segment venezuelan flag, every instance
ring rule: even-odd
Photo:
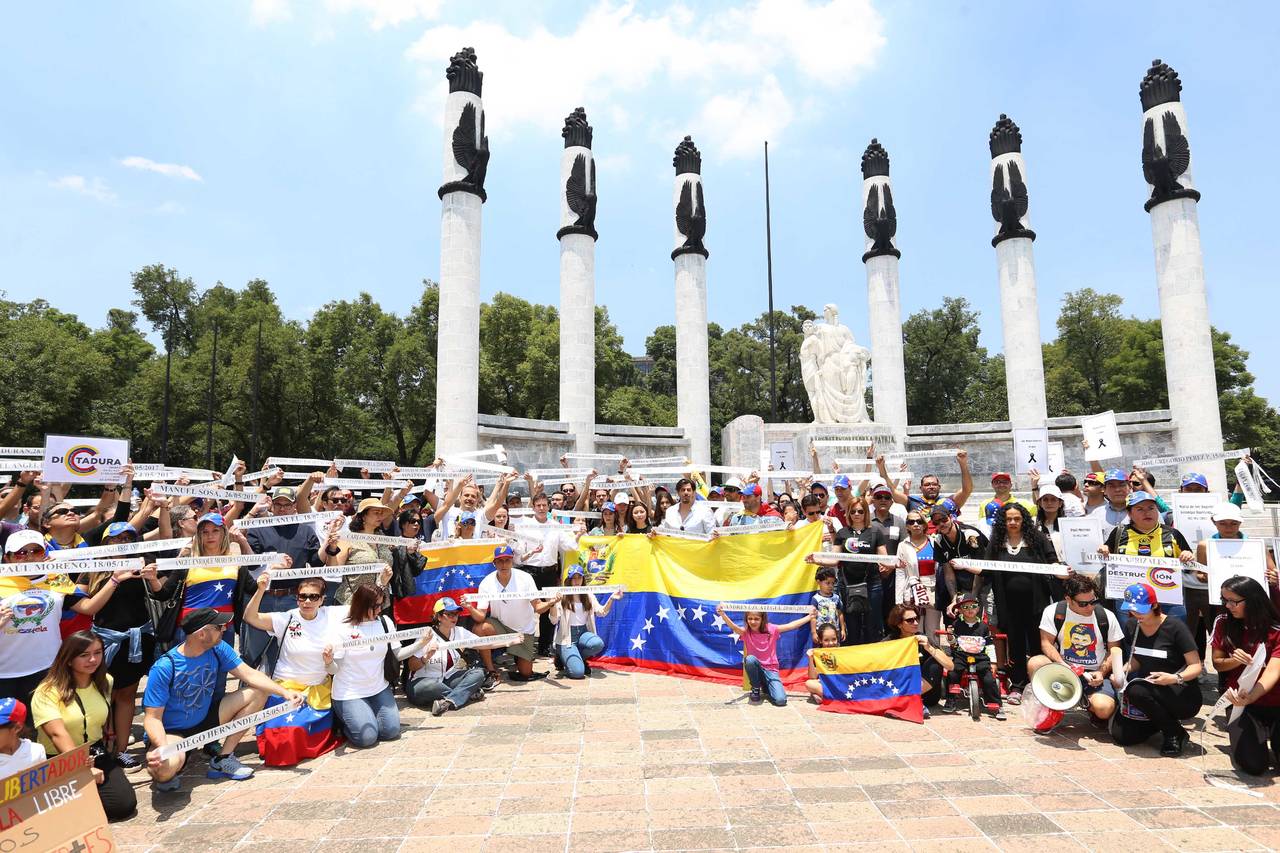
[[[824,694],[821,710],[842,713],[856,713],[887,716],[923,723],[918,644],[912,637],[870,644],[830,649],[814,649],[813,660]]]
[[[473,542],[468,540],[451,547],[426,552],[427,566],[414,580],[414,589],[410,594],[395,601],[393,608],[394,621],[399,625],[423,624],[432,621],[432,608],[439,598],[447,596],[457,599],[463,594],[475,592],[481,580],[495,569],[492,563],[494,551],[499,543],[494,540],[481,540]]]
[[[294,766],[303,760],[317,757],[335,749],[343,740],[333,729],[333,713],[331,705],[331,686],[328,680],[319,685],[307,686],[282,679],[282,686],[304,693],[306,700],[296,711],[273,719],[256,727],[258,749],[264,764],[268,766]],[[272,695],[264,708],[270,708],[286,700]]]
[[[814,566],[804,562],[804,557],[820,548],[822,526],[815,525],[795,530],[723,537],[709,542],[662,536],[582,537],[580,551],[567,554],[565,560],[586,566],[586,584],[624,584],[627,592],[606,617],[596,617],[596,626],[606,648],[592,663],[608,668],[646,671],[738,684],[742,681],[742,642],[714,612],[719,602],[748,602],[807,606],[816,588]],[[807,674],[806,650],[810,644],[810,631],[796,630],[779,635],[777,651],[780,678],[787,684],[802,684]],[[793,621],[795,614],[769,614],[771,621]],[[742,613],[729,613],[741,625]]]
[[[238,566],[203,566],[189,569],[186,581],[187,585],[183,605],[183,617],[191,610],[207,607],[223,612],[232,612],[235,587],[240,569]]]

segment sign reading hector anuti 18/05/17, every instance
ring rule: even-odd
[[[73,436],[47,435],[42,462],[42,476],[46,483],[121,484],[124,480],[123,469],[129,458],[130,441],[115,439]]]

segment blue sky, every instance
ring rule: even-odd
[[[235,2],[43,3],[10,8],[0,43],[0,288],[12,299],[44,298],[98,326],[109,307],[128,305],[130,271],[159,261],[206,285],[266,278],[289,316],[304,318],[325,302],[368,291],[389,309],[404,311],[416,298],[421,278],[437,276],[444,72],[448,54],[470,44],[480,55],[491,144],[482,267],[484,296],[503,291],[550,304],[558,300],[558,186],[561,120],[582,104],[595,126],[599,189],[597,293],[637,354],[654,325],[673,322],[671,150],[686,132],[702,147],[708,213],[709,315],[728,327],[765,310],[762,141],[770,139],[773,200],[775,299],[779,305],[836,303],[861,342],[868,341],[859,197],[861,151],[874,135],[892,155],[904,315],[961,294],[983,311],[985,345],[1001,350],[986,141],[998,113],[1007,112],[1023,129],[1044,336],[1050,339],[1061,294],[1086,286],[1123,295],[1128,312],[1158,316],[1149,217],[1143,210],[1139,81],[1154,56],[1180,71],[1194,161],[1212,320],[1249,350],[1261,393],[1280,400],[1271,304],[1280,249],[1270,216],[1278,185],[1272,163],[1280,107],[1271,57],[1278,15],[1274,5],[945,3],[770,0],[749,4],[505,2],[446,4],[437,0],[239,0]]]

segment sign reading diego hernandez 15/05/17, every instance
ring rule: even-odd
[[[123,468],[128,463],[130,444],[128,440],[75,436],[47,435],[42,463],[42,476],[45,483],[108,484],[118,485],[124,482]]]
[[[93,767],[88,744],[0,780],[0,851],[76,851],[80,853],[109,853],[116,848],[92,773]]]

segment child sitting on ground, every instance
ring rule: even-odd
[[[812,703],[820,705],[824,696],[822,685],[813,660],[815,649],[808,650],[808,673],[805,685],[810,695],[808,700]],[[817,636],[816,648],[838,648],[840,644],[840,637],[834,624],[828,622],[819,626],[816,632]]]
[[[957,665],[947,674],[948,692],[942,708],[943,713],[955,713],[959,710],[958,702],[962,692],[961,681],[971,661],[980,678],[982,695],[986,709],[993,714],[997,720],[1005,720],[1006,716],[1001,703],[1000,691],[993,672],[991,660],[986,651],[993,641],[989,626],[982,619],[978,602],[972,594],[962,594],[956,604],[957,618],[950,630],[952,636],[953,656]]]

